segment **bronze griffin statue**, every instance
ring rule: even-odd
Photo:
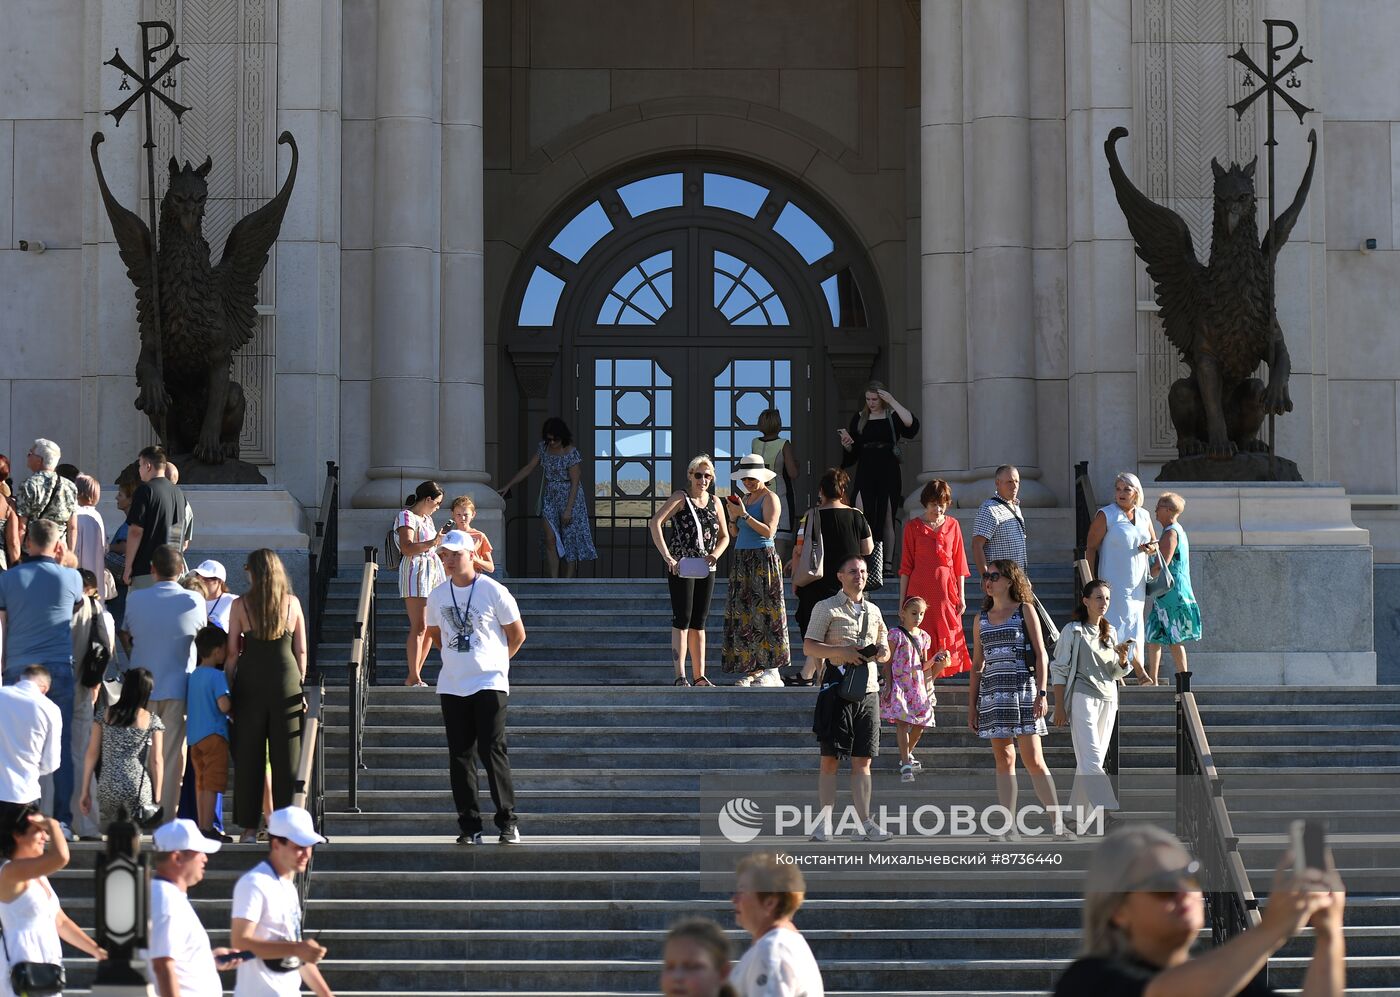
[[[158,254],[159,287],[153,288],[152,235],[145,221],[116,201],[103,175],[97,148],[105,139],[100,131],[92,137],[91,152],[100,191],[128,277],[135,284],[141,347],[135,371],[139,392],[135,405],[145,413],[171,455],[190,455],[201,465],[237,464],[246,405],[242,387],[230,377],[234,353],[251,340],[256,326],[257,283],[279,233],[297,173],[299,153],[291,133],[283,131],[277,142],[291,146],[292,159],[288,175],[276,197],[240,220],[229,233],[220,262],[214,266],[202,230],[211,159],[196,168],[169,160],[169,184],[160,204]],[[213,480],[201,475],[187,464],[183,480]],[[243,465],[260,482],[263,477],[250,465]]]
[[[1310,133],[1311,158],[1294,201],[1277,219],[1261,241],[1257,228],[1254,176],[1258,158],[1243,167],[1233,163],[1227,171],[1214,159],[1214,219],[1209,261],[1204,266],[1197,260],[1189,227],[1178,214],[1148,198],[1126,177],[1115,144],[1129,133],[1120,127],[1113,129],[1104,144],[1111,179],[1139,255],[1154,285],[1166,336],[1180,352],[1191,373],[1171,386],[1168,400],[1180,458],[1168,464],[1157,480],[1301,480],[1294,463],[1265,457],[1269,447],[1258,435],[1267,416],[1284,414],[1294,408],[1289,394],[1290,360],[1281,329],[1270,306],[1270,255],[1284,245],[1300,214],[1310,188],[1317,155],[1316,132]],[[1267,385],[1254,376],[1261,362],[1268,365]]]

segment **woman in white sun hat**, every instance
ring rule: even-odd
[[[735,464],[730,478],[741,485],[728,497],[727,509],[731,536],[735,536],[729,581],[722,662],[724,672],[738,675],[739,685],[782,685],[777,669],[790,665],[788,624],[784,600],[783,572],[773,543],[780,517],[780,504],[777,495],[765,486],[776,476],[759,454],[749,454]]]
[[[215,560],[205,560],[192,570],[192,574],[198,578],[205,597],[209,623],[227,632],[231,608],[238,597],[228,591],[225,565]]]

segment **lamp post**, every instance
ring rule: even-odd
[[[122,807],[114,823],[108,827],[106,854],[99,859],[96,870],[96,928],[98,944],[108,952],[108,958],[98,963],[96,979],[92,991],[94,997],[128,997],[154,994],[144,975],[132,965],[138,951],[147,945],[149,925],[150,870],[148,856],[140,855],[140,831]]]

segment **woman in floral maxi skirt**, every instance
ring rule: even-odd
[[[765,484],[775,477],[760,455],[750,454],[739,461],[730,478],[741,483],[747,495],[732,494],[726,506],[736,540],[731,561],[722,662],[724,672],[741,675],[736,685],[782,685],[777,670],[791,663],[782,569],[773,543],[780,516],[779,498]]]

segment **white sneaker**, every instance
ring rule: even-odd
[[[912,764],[905,762],[900,767],[900,781],[903,783],[911,783],[915,782],[915,770]]]
[[[752,684],[755,686],[766,687],[782,687],[783,683],[777,669],[765,669],[757,673],[757,677]]]
[[[923,769],[922,763],[915,757],[911,755],[910,759],[910,763],[915,773],[921,772]]]
[[[865,832],[864,839],[868,841],[880,842],[889,840],[895,836],[890,832],[885,830],[872,819],[867,821],[864,828]]]
[[[810,842],[825,843],[834,840],[834,836],[827,825],[818,825],[808,838]]]

